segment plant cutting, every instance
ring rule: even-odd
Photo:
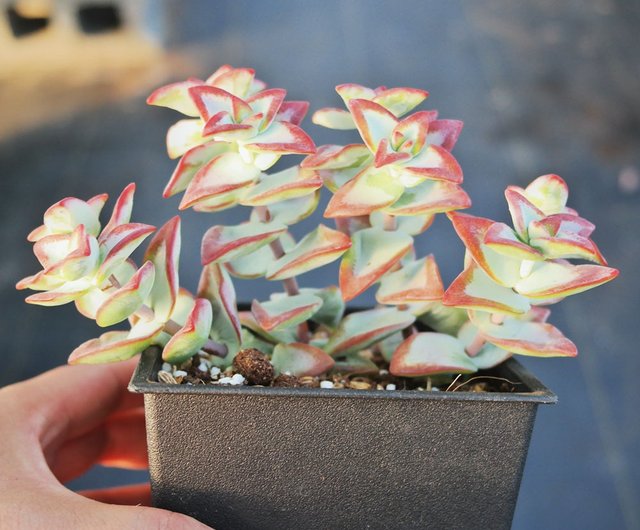
[[[156,229],[131,221],[135,184],[128,185],[118,198],[104,229],[98,219],[108,196],[63,199],[46,211],[43,224],[28,235],[43,270],[18,282],[18,287],[38,290],[26,302],[47,306],[74,302],[80,313],[104,327],[128,321],[131,329],[108,332],[79,346],[70,354],[69,363],[117,362],[144,352],[133,387],[146,393],[151,473],[156,503],[192,514],[215,527],[413,527],[447,525],[468,528],[482,520],[496,528],[510,524],[537,403],[554,401],[552,395],[510,358],[515,355],[573,357],[577,347],[548,321],[550,304],[612,280],[619,272],[609,267],[591,237],[595,226],[567,206],[568,187],[558,175],[540,176],[524,188],[511,185],[504,191],[513,226],[460,212],[472,204],[462,185],[464,173],[452,153],[463,122],[440,118],[434,110],[412,111],[429,96],[421,89],[341,85],[336,88],[347,109],[323,108],[312,114],[314,124],[358,132],[357,144],[316,146],[301,126],[309,104],[286,100],[286,90],[267,88],[251,69],[223,66],[206,80],[192,79],[158,88],[147,101],[187,115],[167,131],[167,151],[178,163],[164,190],[164,198],[183,193],[179,208],[210,214],[244,206],[247,221],[236,225],[215,224],[202,236],[200,281],[194,292],[179,285],[180,221],[176,216],[153,234],[140,266],[130,256]],[[467,251],[461,273],[445,290],[434,254],[416,256],[413,241],[427,230],[438,213],[446,214]],[[265,278],[275,286],[271,297],[239,308],[232,281]],[[466,494],[433,475],[438,457],[428,452],[444,443],[456,446],[444,470],[465,475],[470,485]],[[183,478],[183,467],[200,466],[184,449],[197,428],[199,456],[211,464],[205,478]],[[304,273],[340,260],[338,280],[322,286],[305,286]],[[322,219],[313,231],[302,234],[295,225],[318,210],[322,187],[331,194]],[[375,289],[376,307],[354,312],[345,305],[369,289]],[[457,469],[466,449],[493,468],[487,472],[472,465]],[[281,171],[270,169],[285,155],[305,155],[299,163]],[[502,446],[505,431],[521,440],[518,454]],[[355,430],[378,446],[367,453],[361,439],[347,446]],[[364,484],[380,473],[390,474],[393,486]],[[451,509],[462,496],[468,496],[474,511]],[[514,403],[526,413],[516,421],[504,407]],[[183,421],[202,412],[205,417],[186,430]],[[483,437],[494,444],[487,450],[472,447]],[[312,477],[301,478],[300,466],[313,468]],[[452,396],[453,409],[434,409]],[[476,414],[490,404],[494,407],[482,419]],[[349,508],[336,512],[335,503],[344,501]],[[173,459],[179,467],[165,467]]]

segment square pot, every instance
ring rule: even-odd
[[[144,351],[129,388],[144,395],[153,501],[156,506],[187,514],[217,529],[266,529],[487,528],[510,528],[538,404],[555,403],[558,398],[512,358],[493,370],[491,374],[523,383],[519,393],[436,392],[371,390],[171,385],[157,382],[157,372],[161,365],[158,348]]]

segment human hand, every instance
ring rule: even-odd
[[[79,476],[95,464],[131,469],[147,468],[146,438],[141,395],[128,393],[126,387],[136,362],[132,361],[96,366],[64,366],[29,380],[0,389],[0,529],[21,529],[144,529],[198,530],[209,528],[189,517],[150,507],[150,489],[148,484],[75,493],[62,485]]]

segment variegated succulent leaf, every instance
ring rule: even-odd
[[[473,356],[469,356],[469,360],[475,365],[478,370],[483,370],[492,368],[505,361],[513,355],[509,350],[500,347],[490,342],[485,342],[483,346]],[[466,350],[471,347],[479,332],[478,328],[471,322],[467,321],[460,329],[457,334],[458,339]]]
[[[224,152],[210,159],[199,167],[188,184],[179,207],[181,209],[185,209],[211,203],[211,201],[234,201],[230,204],[235,205],[244,192],[249,188],[260,175],[260,169],[248,163],[239,153],[233,152]]]
[[[251,311],[240,311],[238,314],[242,326],[262,339],[273,345],[281,343],[289,343],[296,342],[298,338],[296,328],[292,327],[280,330],[274,330],[268,331],[262,328],[253,315]]]
[[[576,346],[551,324],[535,321],[527,317],[523,318],[508,317],[497,323],[493,321],[490,313],[477,311],[469,311],[470,320],[478,329],[485,340],[494,345],[516,354],[544,357],[573,357],[577,355]]]
[[[466,310],[461,308],[447,306],[438,302],[430,304],[418,317],[418,321],[435,331],[455,336],[463,325],[468,321],[468,315]]]
[[[422,302],[430,302],[442,299],[444,291],[441,277],[434,256],[430,256],[404,264],[399,270],[386,274],[382,279],[375,298],[380,304],[399,305]]]
[[[108,297],[101,302],[95,314],[95,319],[97,324],[102,327],[109,326],[125,320],[137,311],[142,306],[149,295],[153,286],[155,278],[155,267],[151,261],[147,261],[143,265],[132,277],[128,282],[118,288],[114,288],[112,292],[105,293]]]
[[[335,365],[335,360],[321,349],[312,345],[298,342],[285,344],[281,343],[276,345],[272,354],[271,361],[277,374],[286,373],[299,377],[306,376],[318,376],[330,370]]]
[[[212,311],[212,323],[210,327],[209,336],[216,341],[226,345],[228,350],[227,357],[232,359],[242,343],[242,336],[240,318],[237,310],[235,289],[227,271],[220,264],[212,263],[203,268],[198,288],[198,296],[209,301]]]
[[[345,309],[345,304],[340,289],[336,286],[330,286],[323,288],[304,288],[300,289],[300,294],[309,294],[317,297],[322,300],[322,306],[311,316],[311,320],[317,323],[332,329],[336,328],[339,324],[343,317]]]
[[[392,88],[380,87],[373,89],[352,83],[337,86],[336,90],[346,105],[353,99],[361,99],[373,101],[391,112],[397,117],[403,116],[424,101],[428,96],[428,92],[418,89],[404,87]],[[314,113],[312,120],[315,124],[330,128],[347,130],[357,128],[353,118],[349,112],[341,109],[333,108],[323,108]]]
[[[178,294],[179,286],[179,278],[178,267],[181,243],[180,226],[180,218],[175,216],[161,227],[148,245],[144,259],[153,263],[155,270],[155,280],[145,303],[154,313],[154,320],[163,324],[169,320],[174,308]]]
[[[162,330],[162,325],[154,321],[139,320],[129,331],[112,331],[104,333],[98,338],[87,341],[72,351],[67,362],[71,364],[94,364],[126,360],[136,355],[154,343],[155,339],[159,336]]]
[[[434,374],[449,373],[474,373],[477,369],[466,353],[462,342],[455,337],[444,333],[423,332],[412,335],[400,344],[392,356],[389,370],[392,375],[407,377],[422,377]]]
[[[360,351],[396,332],[406,328],[414,323],[415,317],[407,311],[401,311],[392,307],[386,307],[370,310],[362,311],[350,314],[345,317],[337,328],[331,335],[328,343],[325,348],[326,352],[335,357],[349,355]]]
[[[373,227],[358,231],[351,237],[352,245],[342,259],[339,276],[341,290],[345,301],[353,299],[379,280],[396,265],[405,254],[412,248],[413,238],[405,233],[397,231],[386,231],[379,228]]]
[[[343,356],[337,356],[333,369],[336,373],[356,375],[377,374],[379,370],[378,365],[369,358],[359,354],[360,353],[354,353]]]
[[[223,263],[223,265],[232,276],[244,279],[254,279],[264,277],[267,273],[269,265],[273,262],[273,251],[268,244],[261,247],[249,254],[235,258]],[[285,232],[273,241],[279,242],[285,252],[290,251],[296,244],[293,238],[289,232]],[[253,222],[258,222],[258,219],[252,219]]]
[[[532,307],[527,297],[520,294],[513,288],[502,286],[494,281],[474,262],[467,267],[451,284],[444,295],[443,305],[511,315],[524,314]]]
[[[276,173],[266,174],[262,173],[256,182],[241,196],[240,204],[247,206],[267,206],[287,200],[299,198],[312,194],[324,185],[322,179],[317,171],[302,168],[298,166],[293,167]]]
[[[210,228],[203,236],[201,247],[201,257],[203,265],[216,262],[225,263],[250,254],[270,243],[288,231],[286,226],[276,222],[263,223],[250,221],[239,225],[229,226],[218,225]]]
[[[268,266],[266,278],[270,280],[281,280],[293,277],[327,264],[339,258],[351,245],[351,241],[348,236],[336,230],[331,229],[321,224],[316,229],[305,236],[289,251]]]
[[[254,300],[251,306],[251,311],[257,323],[266,331],[281,330],[289,328],[306,321],[310,318],[319,310],[323,303],[321,298],[308,293],[301,293],[295,295],[272,297],[270,301],[261,302]]]
[[[617,277],[619,273],[618,269],[596,265],[575,265],[562,261],[546,261],[544,262],[535,262],[527,274],[518,281],[514,287],[515,291],[533,300],[541,300],[561,298],[585,291],[603,284]]]
[[[565,181],[559,176],[555,174],[548,174],[539,177],[534,180],[524,189],[518,188],[514,186],[513,188],[519,192],[547,216],[550,215],[564,213],[576,213],[572,210],[566,207],[568,196],[568,187]]]
[[[116,226],[107,233],[106,237],[101,234],[100,241],[100,249],[101,263],[96,273],[96,277],[98,285],[107,280],[118,267],[131,256],[133,252],[149,235],[155,231],[155,227],[149,225],[138,223],[127,223]]]
[[[212,322],[212,306],[208,299],[203,298],[199,298],[195,300],[194,306],[187,318],[183,327],[173,335],[163,349],[162,356],[163,360],[175,364],[179,364],[194,356],[207,341],[211,332]]]
[[[392,215],[394,227],[390,228],[387,227],[387,221],[390,215],[381,211],[374,211],[368,217],[368,222],[367,226],[362,226],[358,228],[350,230],[350,234],[359,229],[366,228],[370,226],[385,229],[400,231],[412,236],[416,236],[422,234],[432,225],[435,218],[434,214],[398,215]]]
[[[289,226],[297,223],[310,216],[316,209],[318,205],[320,197],[320,189],[313,193],[272,203],[268,207],[269,213],[269,217],[271,221]],[[259,221],[259,215],[255,207],[251,214],[250,221]]]

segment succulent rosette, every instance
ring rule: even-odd
[[[513,186],[508,187],[505,194],[513,222],[513,227],[486,219],[458,213],[449,214],[455,229],[467,248],[466,267],[445,293],[443,304],[469,309],[470,321],[489,345],[502,350],[504,356],[508,356],[507,352],[538,356],[576,356],[577,348],[559,330],[546,322],[550,311],[539,306],[554,303],[565,297],[596,287],[618,276],[618,270],[606,266],[606,261],[590,236],[595,226],[566,206],[569,191],[565,181],[555,174],[540,176],[524,189]],[[594,262],[595,265],[569,263],[572,258]],[[472,355],[478,353],[471,347]]]
[[[595,226],[566,207],[568,189],[566,184],[558,175],[545,175],[535,180],[525,189],[509,186],[505,193],[514,228],[505,224],[461,213],[449,213],[455,229],[467,249],[467,267],[447,290],[444,303],[466,308],[510,315],[523,315],[534,305],[547,304],[597,286],[614,278],[619,272],[606,266],[606,261],[590,236]],[[566,261],[573,258],[590,261],[596,264],[573,264]]]
[[[460,185],[463,179],[462,170],[450,151],[454,146],[462,128],[462,122],[455,120],[438,120],[436,111],[421,111],[399,119],[429,96],[426,91],[413,88],[371,89],[351,84],[336,87],[350,112],[341,111],[339,120],[332,120],[338,109],[322,109],[314,114],[314,122],[334,128],[344,128],[346,116],[358,131],[364,143],[344,146],[328,145],[320,147],[315,155],[306,158],[301,166],[320,171],[326,185],[334,194],[325,212],[326,217],[351,217],[381,211],[395,216],[428,215],[468,207],[471,201]]]
[[[105,193],[85,201],[72,197],[66,198],[51,206],[44,215],[44,224],[31,232],[28,239],[34,243],[34,252],[44,270],[17,283],[17,288],[42,291],[26,298],[27,303],[46,306],[54,306],[74,302],[79,312],[104,327],[129,319],[132,325],[130,331],[112,331],[84,343],[74,350],[68,360],[72,363],[88,363],[118,361],[133,356],[152,344],[165,344],[165,358],[172,359],[179,355],[191,355],[195,343],[198,350],[208,338],[211,318],[211,308],[207,300],[195,300],[189,294],[187,302],[182,304],[179,311],[175,311],[178,294],[177,262],[179,251],[179,218],[174,218],[160,229],[149,245],[143,265],[138,268],[130,258],[134,250],[156,229],[151,225],[130,222],[135,186],[130,183],[116,201],[110,220],[101,231],[99,215],[108,197]],[[162,337],[165,326],[172,329],[171,340]],[[185,339],[192,339],[192,351],[185,347]],[[181,326],[171,319],[181,320]]]
[[[425,303],[442,296],[442,286],[434,258],[416,261],[413,255],[413,237],[423,232],[431,225],[435,214],[468,207],[471,201],[460,185],[463,177],[460,167],[450,151],[454,147],[462,127],[462,122],[455,120],[438,120],[436,111],[420,111],[403,117],[429,96],[425,90],[404,87],[371,89],[353,83],[335,87],[349,110],[321,109],[314,114],[313,122],[332,128],[357,129],[364,143],[342,146],[325,144],[301,163],[302,167],[317,171],[333,195],[324,213],[325,217],[335,218],[338,228],[351,236],[352,246],[343,258],[340,269],[340,286],[346,300],[351,300],[390,273],[379,292],[378,302],[400,305]]]
[[[167,150],[171,158],[182,157],[164,191],[165,198],[185,191],[180,209],[191,207],[199,211],[218,211],[238,204],[240,197],[260,179],[261,173],[271,167],[283,154],[307,154],[316,151],[313,141],[299,126],[308,108],[308,103],[300,101],[285,101],[286,91],[282,89],[267,89],[263,82],[255,79],[253,69],[235,68],[225,65],[219,69],[205,81],[193,78],[165,86],[155,91],[147,100],[149,104],[171,108],[191,117],[179,121],[170,128],[167,135]]]
[[[448,214],[458,235],[466,246],[465,268],[444,293],[442,303],[454,310],[467,309],[469,321],[461,320],[450,332],[456,335],[456,343],[446,339],[450,347],[435,347],[425,338],[403,343],[394,356],[391,370],[400,375],[414,375],[456,370],[463,372],[492,367],[514,354],[548,357],[571,357],[577,355],[577,347],[555,327],[546,322],[551,310],[540,306],[557,302],[563,298],[595,287],[611,280],[619,274],[617,270],[606,266],[606,261],[590,236],[595,226],[567,206],[568,186],[558,175],[545,175],[536,179],[524,189],[511,185],[505,192],[514,227],[475,216],[454,212]],[[595,265],[569,263],[571,258],[593,261]],[[439,306],[437,310],[446,312],[448,308]],[[432,321],[431,325],[437,329],[439,323]]]
[[[74,301],[82,313],[95,318],[98,310],[98,298],[102,297],[102,288],[109,287],[112,274],[118,282],[127,283],[135,276],[145,286],[154,273],[152,263],[136,271],[128,260],[129,256],[155,228],[148,225],[129,222],[135,185],[131,184],[123,192],[117,202],[109,222],[101,232],[99,214],[107,199],[107,194],[100,195],[86,201],[71,197],[63,199],[49,208],[44,215],[44,224],[31,232],[28,239],[34,243],[34,253],[44,269],[35,275],[22,279],[17,286],[20,290],[26,288],[43,291],[27,298],[27,302],[39,305],[59,305]],[[108,298],[105,293],[102,303]]]

